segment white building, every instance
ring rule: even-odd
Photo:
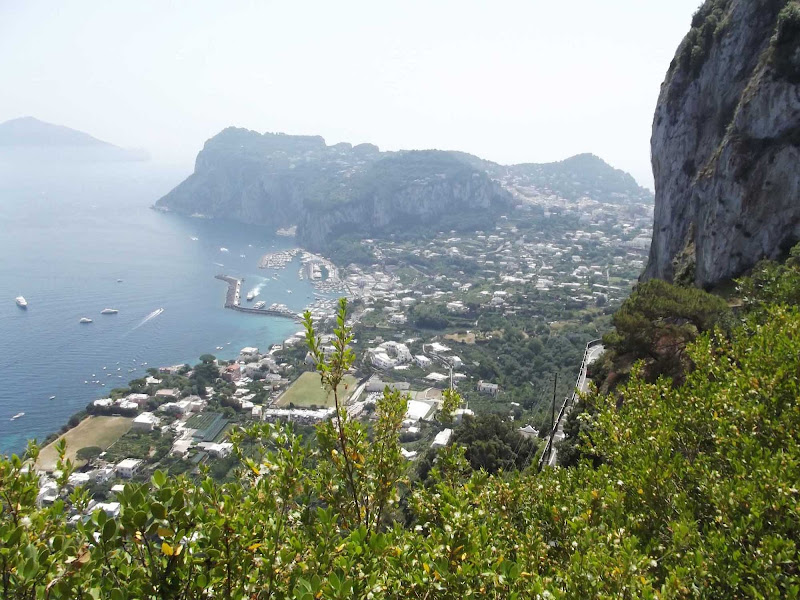
[[[139,459],[127,458],[118,463],[115,467],[115,471],[120,478],[125,478],[130,479],[137,473],[143,461]]]
[[[159,420],[152,412],[144,412],[134,417],[131,429],[134,431],[152,431],[159,424]]]
[[[432,363],[431,359],[423,355],[417,355],[414,357],[414,361],[420,368],[429,368]]]
[[[462,301],[454,301],[446,303],[446,307],[449,312],[454,313],[464,313],[468,312],[468,308],[464,305]]]
[[[149,395],[142,393],[133,393],[128,395],[125,399],[129,402],[136,403],[140,407],[147,403],[149,399]]]
[[[493,383],[485,382],[482,380],[480,380],[477,385],[477,390],[482,393],[487,393],[492,395],[496,395],[499,391],[499,385]]]
[[[453,430],[448,428],[441,431],[436,435],[431,445],[431,448],[440,448],[444,447],[448,444],[451,437],[453,433]]]
[[[437,342],[433,342],[429,346],[432,352],[439,354],[449,352],[450,348],[444,345]]]
[[[384,352],[374,352],[371,357],[371,361],[374,366],[381,369],[388,369],[393,367],[397,364],[396,360],[391,358]]]

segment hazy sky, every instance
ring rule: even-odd
[[[0,121],[28,115],[85,131],[120,146],[147,148],[156,160],[189,166],[205,140],[229,124],[264,131],[323,135],[328,142],[372,142],[384,149],[436,148],[462,150],[502,163],[555,161],[580,152],[593,152],[650,187],[649,138],[654,107],[664,74],[700,0],[444,0],[276,2],[111,0],[70,2],[0,0]]]

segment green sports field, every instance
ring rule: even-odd
[[[321,387],[319,374],[312,372],[305,372],[296,380],[278,400],[278,406],[287,407],[291,404],[297,407],[308,407],[314,405],[321,407],[330,407],[334,405],[334,397],[332,393],[327,394]],[[340,399],[348,399],[355,389],[357,381],[355,377],[347,375],[340,390]]]

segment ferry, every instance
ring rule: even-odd
[[[20,418],[24,416],[25,414],[24,412],[20,412],[10,418],[10,421],[13,421]]]
[[[91,319],[86,317],[82,317],[79,321],[80,323],[85,324],[91,323],[94,321]]]
[[[16,305],[23,309],[27,308],[28,304],[26,300],[23,296],[19,296],[15,298]]]
[[[116,314],[119,312],[118,309],[108,308],[106,308],[101,311],[101,314],[106,315],[112,314]]]

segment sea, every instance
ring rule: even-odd
[[[294,247],[294,239],[277,236],[272,229],[219,220],[185,217],[149,208],[189,173],[184,170],[142,162],[86,164],[76,163],[22,165],[0,161],[0,453],[21,452],[29,439],[43,440],[94,399],[106,397],[111,390],[145,374],[148,368],[196,361],[205,352],[227,360],[236,357],[243,346],[265,348],[282,341],[303,327],[286,318],[239,313],[223,307],[227,285],[214,277],[221,273],[245,279],[242,290],[260,289],[259,301],[283,303],[297,313],[314,300],[312,283],[299,279],[299,255],[283,270],[259,270],[258,261],[264,253]],[[15,297],[22,295],[29,302],[26,311],[16,306]],[[103,308],[118,309],[118,314],[101,315]],[[93,323],[80,324],[81,317],[91,318]]]

